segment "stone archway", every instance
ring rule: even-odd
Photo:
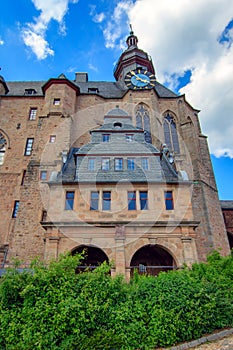
[[[233,233],[231,232],[227,232],[228,239],[230,248],[231,250],[233,247]]]
[[[83,261],[82,261],[80,266],[78,266],[76,271],[78,273],[87,269],[87,268],[91,270],[95,269],[97,266],[101,265],[104,261],[109,262],[109,260],[107,256],[103,250],[97,247],[93,246],[90,246],[82,245],[72,250],[72,255],[79,253],[85,252],[85,256]]]
[[[176,268],[176,263],[172,255],[166,250],[162,247],[158,245],[151,245],[149,244],[142,247],[136,251],[131,260],[130,266],[131,272],[131,276],[133,275],[135,268],[141,274],[158,275],[159,272],[163,271],[167,271]]]

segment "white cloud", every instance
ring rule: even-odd
[[[203,130],[208,136],[211,152],[217,156],[226,156],[233,157],[233,49],[232,41],[233,29],[224,30],[232,19],[233,7],[233,0],[175,0],[137,0],[133,5],[130,1],[121,1],[128,9],[129,22],[133,24],[133,29],[139,40],[138,46],[149,53],[152,57],[159,81],[163,83],[173,81],[172,88],[176,85],[178,77],[183,75],[186,70],[191,70],[192,74],[190,83],[183,88],[180,93],[185,93],[188,101],[196,108],[202,110],[200,117]],[[114,22],[110,22],[105,32],[107,47],[113,47],[120,34],[119,29],[121,19],[116,9]],[[225,41],[220,43],[223,33],[225,33]]]
[[[0,41],[0,45],[4,45],[4,42],[1,38]]]
[[[45,39],[48,26],[51,20],[56,20],[59,24],[60,34],[65,34],[66,30],[64,21],[64,17],[68,10],[68,3],[76,3],[79,1],[77,0],[33,0],[32,1],[37,10],[41,11],[39,17],[35,18],[33,23],[29,23],[23,28],[22,33],[22,37],[26,46],[30,47],[39,60],[45,58],[50,55],[54,55],[54,51],[49,47],[49,43]]]
[[[105,14],[102,12],[98,14],[95,14],[94,18],[93,16],[93,21],[97,23],[99,23],[103,22],[103,21],[105,18]]]
[[[132,9],[133,5],[133,1],[131,0],[121,0],[123,1],[119,1],[106,27],[103,32],[105,40],[105,44],[107,48],[112,48],[116,47],[121,48],[121,40],[120,40],[126,28],[127,22],[126,20],[129,12]]]

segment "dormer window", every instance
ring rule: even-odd
[[[115,129],[119,129],[122,128],[122,123],[120,122],[115,122],[113,125]]]
[[[110,135],[108,134],[103,134],[102,137],[102,141],[105,142],[110,142]]]
[[[95,87],[91,88],[88,88],[88,92],[91,93],[99,93],[99,89],[97,88],[93,88]]]
[[[132,142],[133,140],[133,134],[126,134],[125,138],[126,136],[126,141],[128,142]]]
[[[25,93],[23,94],[28,95],[32,95],[36,94],[36,90],[31,88],[27,89],[25,89]]]
[[[60,98],[54,98],[53,103],[53,105],[57,106],[60,105]]]

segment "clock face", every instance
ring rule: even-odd
[[[126,86],[130,89],[150,89],[154,87],[155,85],[156,78],[155,78],[154,74],[153,74],[149,72],[146,69],[138,68],[134,70],[132,70],[126,74],[125,78],[125,82]]]

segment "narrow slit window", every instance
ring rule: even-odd
[[[27,156],[31,155],[34,141],[34,138],[28,138],[26,142],[25,151],[24,155]]]
[[[14,203],[13,213],[12,214],[12,218],[16,218],[18,213],[19,206],[19,202],[17,199]]]

